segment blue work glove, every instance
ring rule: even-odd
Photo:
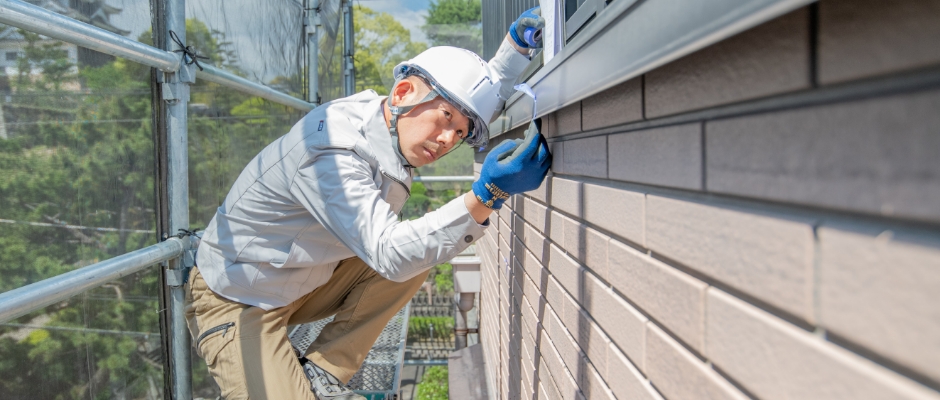
[[[540,7],[537,6],[522,13],[518,19],[512,23],[509,29],[510,36],[517,45],[523,48],[542,48],[541,30],[545,25],[545,21],[542,17]]]
[[[509,196],[536,189],[540,186],[551,164],[552,157],[545,139],[540,133],[541,119],[532,122],[525,134],[524,139],[509,140],[502,143],[491,151],[487,156],[484,161],[479,179],[473,184],[472,189],[478,200],[488,207],[494,209],[499,209]]]

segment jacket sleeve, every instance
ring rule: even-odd
[[[530,61],[528,57],[519,53],[509,42],[506,38],[501,44],[494,57],[488,63],[489,67],[495,74],[501,82],[500,93],[501,103],[497,109],[502,109],[503,104],[515,91],[514,86],[522,72],[528,65]]]
[[[301,166],[291,184],[291,193],[325,228],[382,276],[393,281],[404,281],[435,265],[453,258],[481,236],[485,227],[475,222],[460,197],[416,220],[400,221],[390,205],[381,196],[381,192],[373,178],[371,167],[354,152],[345,150],[328,150],[319,153],[315,159]]]

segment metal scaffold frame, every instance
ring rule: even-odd
[[[165,265],[165,280],[168,287],[166,305],[169,314],[167,326],[169,353],[170,399],[192,399],[192,376],[190,336],[185,321],[185,297],[183,288],[188,268],[194,265],[194,240],[191,236],[172,237],[179,229],[189,229],[187,129],[187,110],[190,87],[198,78],[303,111],[309,111],[316,107],[315,103],[304,101],[212,66],[204,65],[198,70],[187,59],[185,53],[176,52],[175,43],[166,39],[167,49],[152,47],[105,30],[18,0],[0,0],[0,23],[9,25],[93,50],[139,63],[159,70],[157,77],[164,102],[162,119],[166,127],[164,161],[166,168],[166,193],[161,201],[167,203],[167,222],[161,235],[166,241],[73,271],[0,294],[0,322],[6,322],[122,277],[138,272],[156,264]],[[164,0],[163,5],[166,38],[172,32],[185,45],[185,0]],[[311,55],[311,100],[316,100],[316,52]],[[349,48],[346,87],[354,87],[351,65],[352,50]],[[316,30],[314,25],[307,38],[312,49],[316,50]],[[351,10],[346,21],[351,22]]]
[[[158,69],[167,73],[175,73],[186,67],[195,72],[195,78],[203,79],[249,94],[304,111],[312,110],[315,105],[209,65],[202,65],[203,70],[198,70],[182,62],[182,54],[167,50],[158,49],[105,30],[18,0],[1,0],[0,5],[0,22],[103,53],[119,57]],[[181,27],[174,30],[182,40],[185,36],[185,30]],[[185,18],[185,2],[180,2],[181,15]],[[167,1],[168,6],[174,1]]]
[[[156,264],[180,257],[189,245],[186,240],[174,237],[163,242],[72,271],[0,294],[0,322],[6,322],[41,308],[69,298],[116,279],[138,272]]]

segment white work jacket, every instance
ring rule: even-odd
[[[216,293],[231,300],[269,310],[289,304],[327,282],[340,260],[357,256],[388,280],[403,281],[452,258],[482,236],[485,226],[475,223],[461,196],[417,220],[399,221],[398,214],[410,196],[411,170],[400,163],[381,106],[386,99],[369,90],[319,106],[305,116],[285,135],[269,144],[243,170],[206,229],[198,249],[196,263],[208,286]],[[502,82],[501,96],[505,99],[528,60],[505,42],[489,65]]]

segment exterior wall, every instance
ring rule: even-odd
[[[822,0],[551,114],[542,125],[554,152],[553,172],[538,190],[514,197],[496,214],[478,248],[482,257],[481,338],[489,366],[491,388],[500,399],[650,399],[751,398],[774,399],[940,399],[940,157],[940,1]]]

